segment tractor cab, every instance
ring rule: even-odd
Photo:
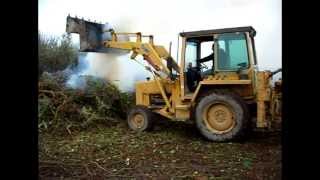
[[[191,94],[195,91],[201,81],[208,80],[250,80],[253,76],[253,66],[256,62],[254,46],[254,42],[255,30],[251,27],[240,27],[236,28],[230,28],[222,29],[187,32],[180,33],[182,43],[181,66],[183,69],[182,82],[184,82],[184,91],[186,95]]]

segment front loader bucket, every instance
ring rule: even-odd
[[[78,51],[85,52],[107,52],[107,47],[106,49],[103,45],[103,41],[110,40],[111,38],[110,26],[108,23],[104,24],[97,23],[88,21],[74,17],[68,16],[67,19],[66,28],[66,32],[69,33],[75,33],[79,34],[80,38],[80,50]]]

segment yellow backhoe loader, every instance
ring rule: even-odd
[[[281,79],[272,84],[272,76],[282,70],[280,69],[274,72],[257,70],[257,61],[254,40],[256,33],[253,27],[243,27],[183,32],[179,34],[179,47],[180,51],[179,65],[165,48],[155,44],[152,34],[147,36],[140,33],[117,33],[105,25],[67,16],[67,33],[80,33],[80,51],[107,53],[110,48],[127,50],[132,52],[131,59],[136,60],[136,56],[142,56],[144,60],[148,62],[144,68],[152,73],[153,79],[148,78],[145,82],[137,82],[135,86],[136,100],[136,106],[131,109],[127,117],[129,127],[135,131],[143,131],[151,129],[154,121],[161,119],[177,121],[192,121],[204,137],[212,141],[228,141],[240,137],[247,128],[253,128],[250,124],[254,124],[254,128],[269,129],[281,121]],[[134,37],[135,41],[130,41],[131,37],[120,41],[119,36]],[[159,115],[166,118],[154,118]],[[147,38],[147,41],[142,41]]]

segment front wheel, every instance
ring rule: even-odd
[[[203,136],[212,141],[218,141],[218,142],[231,140],[241,135],[247,123],[248,117],[248,111],[245,103],[238,97],[234,95],[228,94],[218,94],[214,93],[201,99],[196,108],[196,122],[197,126]]]
[[[149,130],[151,129],[153,123],[152,123],[154,116],[153,112],[148,109],[147,107],[143,106],[137,105],[130,110],[128,115],[127,120],[129,128],[137,132],[139,132]]]

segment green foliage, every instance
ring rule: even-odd
[[[251,168],[252,167],[252,163],[250,159],[244,159],[243,162],[243,166],[246,168]]]
[[[39,88],[38,105],[39,129],[40,131],[47,130],[70,130],[70,128],[81,130],[104,122],[108,120],[113,120],[121,118],[125,118],[127,112],[133,102],[133,95],[131,94],[120,92],[116,86],[109,82],[103,79],[92,77],[94,76],[84,76],[86,87],[83,89],[73,89],[65,87],[65,77],[59,73],[45,73],[40,77]]]
[[[54,72],[65,69],[69,66],[73,66],[77,64],[77,52],[76,48],[72,46],[71,36],[67,34],[62,35],[62,37],[60,38],[52,36],[52,37],[47,36],[43,34],[39,33],[38,35],[38,39],[39,67],[39,74],[42,74],[44,72]]]
[[[40,98],[39,97],[38,104],[38,111],[39,121],[38,125],[40,129],[47,129],[49,125],[50,121],[45,121],[44,117],[52,116],[52,110],[50,108],[50,102],[51,104],[50,98],[44,96]]]
[[[71,67],[77,64],[77,50],[72,46],[71,37],[65,33],[61,38],[53,37],[49,37],[39,33],[38,39],[39,43],[39,87],[38,104],[39,130],[44,131],[59,130],[57,131],[75,129],[80,130],[103,122],[107,120],[112,120],[120,118],[126,118],[126,113],[133,103],[135,95],[126,93],[120,92],[116,86],[104,79],[91,76],[82,76],[85,86],[81,89],[74,89],[66,87],[66,83],[69,77],[64,71],[67,67]]]

